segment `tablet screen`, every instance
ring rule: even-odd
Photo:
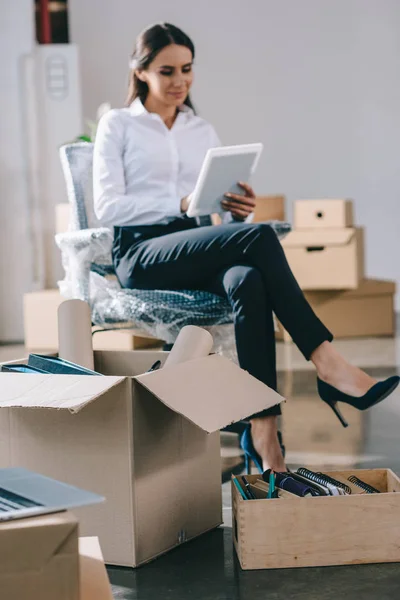
[[[221,206],[221,202],[227,192],[245,194],[238,184],[239,181],[249,183],[252,174],[258,158],[260,154],[260,145],[256,144],[250,152],[248,146],[242,147],[248,150],[244,152],[240,151],[241,147],[237,147],[236,153],[230,152],[223,154],[224,148],[210,150],[205,160],[197,183],[195,188],[188,212],[188,216],[201,216],[224,212]]]

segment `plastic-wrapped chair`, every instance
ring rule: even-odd
[[[56,242],[62,253],[62,259],[66,278],[59,283],[61,295],[68,298],[79,298],[90,303],[93,324],[101,330],[124,328],[134,329],[137,334],[149,335],[173,344],[180,329],[186,325],[199,325],[210,330],[214,338],[216,347],[225,354],[235,357],[235,348],[231,309],[229,304],[224,298],[204,291],[182,290],[146,290],[122,289],[115,276],[111,258],[113,235],[111,230],[100,226],[94,212],[92,190],[92,175],[93,143],[76,143],[62,146],[60,150],[61,161],[67,186],[68,199],[71,205],[71,220],[68,232],[56,235]],[[291,230],[287,223],[271,222],[279,236]]]

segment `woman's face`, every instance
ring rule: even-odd
[[[152,99],[163,103],[164,105],[178,107],[184,102],[189,93],[193,80],[192,63],[193,59],[191,51],[184,46],[172,44],[160,51],[156,57],[146,70],[137,71],[136,74],[141,80],[147,83],[149,90],[149,95]]]

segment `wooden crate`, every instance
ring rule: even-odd
[[[354,487],[352,495],[306,498],[258,500],[243,500],[232,480],[232,495],[233,541],[242,568],[246,570],[360,564],[373,563],[400,562],[400,480],[390,469],[354,470],[348,471],[337,471],[325,472],[333,477],[345,481],[353,474],[385,493],[377,494],[355,493]],[[250,475],[246,478],[253,484],[260,475]]]

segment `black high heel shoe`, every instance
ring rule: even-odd
[[[400,381],[400,377],[396,376],[392,376],[384,381],[376,383],[367,393],[360,397],[354,397],[346,394],[338,390],[332,386],[317,378],[317,386],[319,395],[322,400],[329,405],[336,415],[343,426],[347,428],[348,424],[344,418],[337,406],[337,402],[344,402],[360,410],[365,410],[377,404],[389,396],[397,387]]]
[[[245,455],[245,469],[247,474],[251,474],[251,462],[253,462],[261,474],[264,472],[262,460],[260,456],[255,449],[253,444],[251,432],[251,426],[252,425],[248,424],[242,435],[240,443],[241,447],[244,451]],[[277,432],[278,439],[282,453],[283,457],[285,457],[285,446],[283,445],[282,436],[280,431]]]

